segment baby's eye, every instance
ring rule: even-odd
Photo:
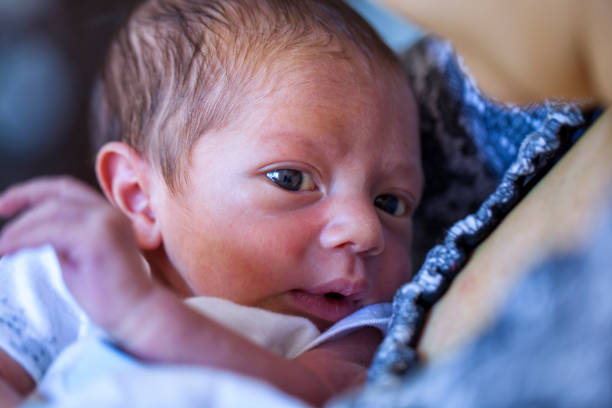
[[[406,203],[401,199],[393,195],[389,194],[384,194],[376,197],[374,201],[374,205],[380,209],[392,215],[397,216],[402,216],[407,214],[408,209]]]
[[[279,169],[267,172],[266,175],[270,180],[282,188],[291,191],[312,191],[316,189],[315,184],[311,175],[305,172],[289,169]]]

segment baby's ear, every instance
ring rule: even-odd
[[[150,166],[133,148],[122,142],[109,142],[98,151],[96,162],[96,173],[98,181],[107,199],[130,219],[139,247],[143,250],[155,250],[162,244],[162,239],[158,221],[151,207],[150,183],[152,174]]]

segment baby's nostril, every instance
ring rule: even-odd
[[[341,294],[336,292],[328,292],[330,293],[326,293],[324,296],[329,299],[340,300],[344,298],[344,295]]]

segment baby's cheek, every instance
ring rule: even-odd
[[[388,301],[392,300],[395,293],[400,286],[409,281],[412,275],[411,266],[411,252],[410,245],[395,243],[392,245],[387,245],[379,266],[378,273],[376,274],[375,291],[379,301]]]
[[[297,281],[304,269],[303,265],[307,255],[308,247],[305,243],[309,234],[304,228],[300,229],[286,220],[269,218],[263,221],[251,219],[249,223],[243,223],[239,232],[212,240],[209,244],[210,252],[201,258],[199,267],[194,270],[202,272],[199,276],[192,277],[201,289],[211,295],[224,297],[242,304],[256,304],[260,299],[301,286]]]

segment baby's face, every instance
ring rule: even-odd
[[[206,134],[196,144],[192,152],[187,185],[176,197],[161,192],[154,200],[154,212],[159,220],[169,264],[161,272],[173,283],[179,275],[193,294],[226,298],[238,303],[309,318],[322,329],[366,304],[391,300],[397,288],[410,277],[412,213],[420,198],[423,183],[414,103],[408,86],[399,86],[397,80],[359,78],[348,63],[337,62],[300,71],[279,78],[256,102],[248,106],[242,120],[224,129]]]

